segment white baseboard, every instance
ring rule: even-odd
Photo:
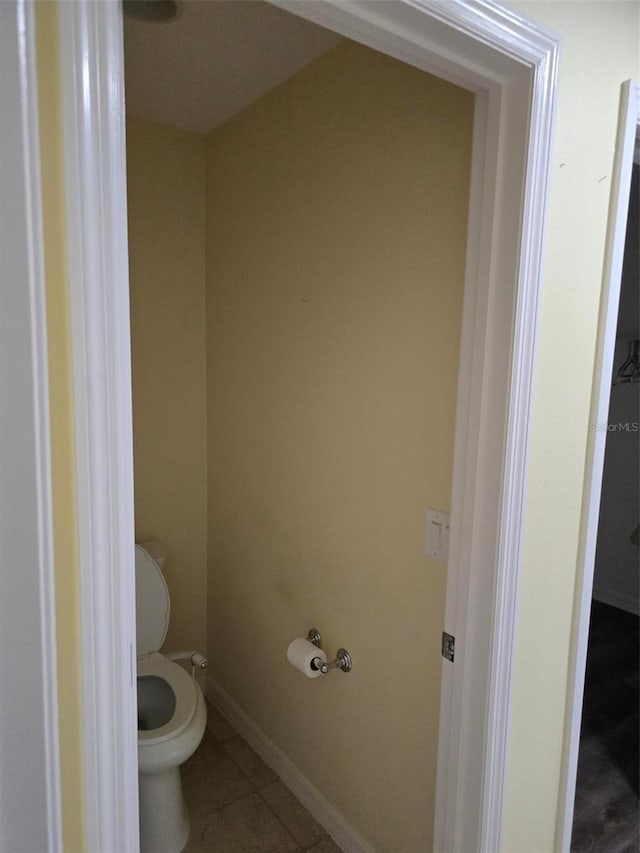
[[[291,761],[260,729],[210,675],[207,679],[206,696],[211,702],[263,760],[269,765],[291,791],[325,830],[344,853],[375,853],[374,849],[323,796],[306,778]]]
[[[639,616],[639,602],[637,597],[622,595],[613,591],[598,586],[594,586],[593,591],[593,597],[598,601],[621,609]]]

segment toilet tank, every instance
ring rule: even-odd
[[[166,546],[157,540],[149,540],[149,541],[138,543],[160,567],[161,571],[164,571],[164,566],[166,559]]]

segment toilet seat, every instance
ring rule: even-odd
[[[138,731],[139,740],[150,742],[159,743],[168,738],[179,735],[182,730],[189,725],[196,710],[198,687],[193,678],[178,664],[169,660],[162,655],[156,652],[138,659],[137,666],[137,677],[151,675],[161,678],[169,684],[175,696],[176,706],[173,714],[167,723],[154,729]]]
[[[137,665],[137,677],[148,675],[160,678],[167,682],[174,694],[176,703],[174,712],[168,722],[156,728],[147,730],[138,730],[138,760],[140,772],[158,773],[170,767],[183,763],[195,750],[201,741],[206,723],[206,711],[204,699],[200,687],[183,668],[156,652],[138,658]]]
[[[168,588],[158,564],[144,548],[139,545],[135,547],[137,635],[137,678],[148,676],[161,680],[159,686],[139,685],[142,692],[150,688],[154,696],[147,710],[155,711],[154,702],[159,698],[158,713],[149,717],[150,726],[160,722],[156,727],[138,729],[138,765],[141,776],[159,774],[165,771],[178,771],[178,767],[191,756],[200,743],[206,724],[206,708],[203,695],[197,683],[180,665],[166,658],[158,651],[165,640],[169,621],[170,603]]]

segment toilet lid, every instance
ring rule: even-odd
[[[169,624],[170,602],[168,587],[160,569],[155,560],[140,546],[136,544],[135,549],[136,594],[136,618],[137,656],[151,653],[159,650],[164,642]]]

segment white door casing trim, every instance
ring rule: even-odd
[[[557,849],[569,853],[573,819],[591,604],[607,431],[591,427],[608,421],[614,355],[625,245],[630,190],[636,142],[640,132],[640,86],[636,82],[626,81],[621,88],[618,124],[603,269],[603,280],[594,365],[594,375],[585,466],[585,484],[582,506],[571,649],[569,663],[569,685],[564,742],[563,764],[559,795],[559,810],[556,837]]]
[[[46,299],[34,6],[25,0],[0,5],[0,113],[3,117],[0,174],[0,518],[0,678],[3,711],[0,717],[0,795],[1,799],[0,846],[2,850],[44,850],[61,853],[62,843],[55,596]]]
[[[352,0],[274,0],[278,6],[476,92],[476,112],[461,361],[456,422],[451,551],[448,578],[446,626],[457,638],[456,664],[443,663],[442,697],[435,850],[500,850],[511,680],[511,658],[516,610],[537,312],[558,51],[557,38],[490,0],[402,0],[362,3]],[[91,851],[137,850],[134,643],[133,521],[125,165],[120,4],[61,3],[61,26],[72,305],[73,346],[81,540],[87,817]]]
[[[130,344],[122,27],[119,3],[59,3],[66,201],[76,446],[83,684],[84,761],[87,849],[94,853],[133,853],[138,850],[137,692],[136,688],[133,481]]]

